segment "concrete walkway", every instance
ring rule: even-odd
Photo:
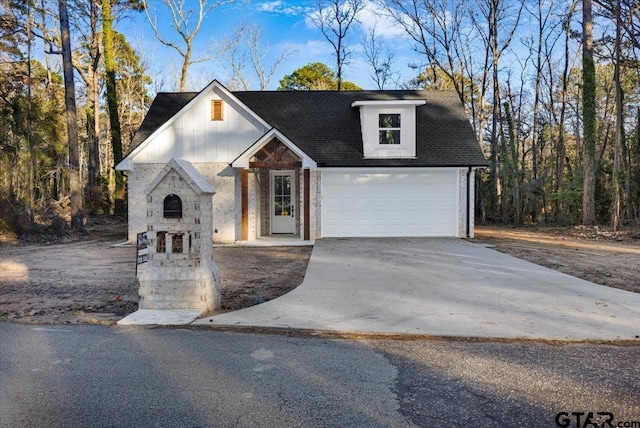
[[[199,316],[203,314],[204,310],[180,309],[140,309],[117,322],[118,325],[160,325],[165,326],[184,325],[188,325],[195,321]]]
[[[289,294],[257,306],[195,321],[193,325],[297,329],[337,332],[475,337],[592,340],[640,339],[640,294],[633,293],[598,285],[533,264],[463,240],[417,238],[371,239],[324,239],[316,241],[304,282]]]

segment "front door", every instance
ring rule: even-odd
[[[295,234],[296,230],[295,201],[295,171],[270,171],[271,203],[271,233],[276,234]]]

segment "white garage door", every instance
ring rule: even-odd
[[[323,169],[321,177],[321,233],[323,237],[348,237],[457,236],[458,222],[457,202],[458,198],[457,169],[435,170],[395,170],[391,173],[378,170],[331,170]]]

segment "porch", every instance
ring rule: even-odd
[[[232,163],[233,167],[239,169],[240,185],[240,239],[236,242],[249,245],[267,246],[280,245],[290,245],[297,241],[307,245],[315,239],[316,234],[313,230],[315,216],[312,210],[312,201],[316,196],[312,189],[312,172],[310,167],[315,167],[314,163],[303,153],[277,131],[273,130]]]

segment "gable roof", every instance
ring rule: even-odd
[[[181,92],[177,93],[159,92],[153,101],[144,119],[132,140],[128,151],[127,156],[157,130],[174,116],[198,94],[197,92]]]
[[[276,129],[272,128],[253,144],[248,148],[233,161],[231,162],[231,166],[234,167],[248,168],[249,166],[250,158],[256,154],[264,145],[275,138],[278,140],[288,148],[300,158],[303,168],[317,168],[317,163],[312,159],[285,136]]]
[[[160,97],[156,97],[151,107],[156,106],[152,112],[151,108],[145,117],[141,126],[144,130],[140,137],[134,136],[128,152],[123,158],[115,167],[116,170],[126,170],[130,168],[129,156],[138,151],[146,144],[153,135],[161,132],[177,120],[187,109],[190,104],[196,104],[199,100],[204,98],[217,91],[217,95],[227,100],[235,103],[266,128],[269,128],[269,124],[237,98],[221,84],[215,79],[201,91],[196,93],[165,93]]]
[[[392,91],[257,91],[235,92],[230,93],[271,127],[276,129],[316,162],[319,167],[391,167],[410,166],[419,167],[486,166],[487,162],[483,155],[463,107],[455,91],[438,91],[396,90]],[[358,101],[421,100],[426,100],[425,104],[416,107],[416,157],[409,159],[364,159],[359,109],[351,104]],[[184,107],[200,93],[159,93],[132,142],[130,153]]]
[[[149,195],[168,174],[173,170],[175,170],[182,177],[196,195],[207,194],[215,194],[216,192],[206,179],[199,173],[191,163],[185,160],[172,158],[163,169],[151,182],[145,189],[145,195]]]

